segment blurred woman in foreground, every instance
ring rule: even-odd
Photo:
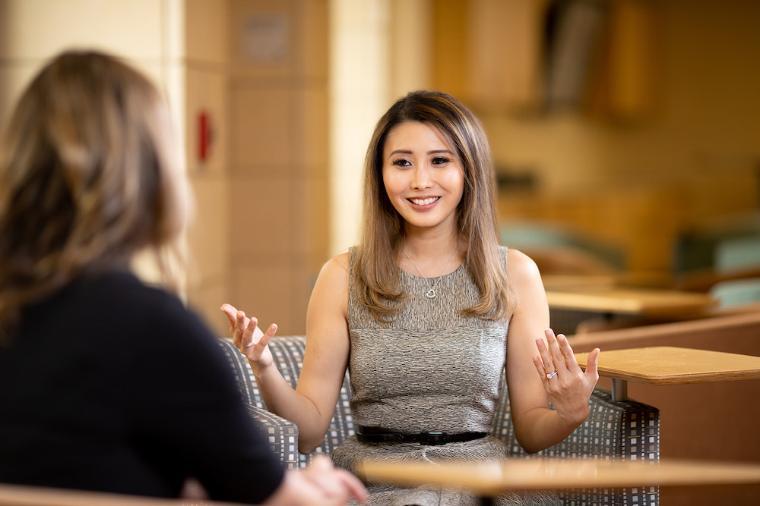
[[[0,482],[81,489],[150,496],[178,497],[186,480],[198,479],[212,500],[259,503],[343,503],[352,498],[363,500],[364,488],[350,473],[333,469],[325,459],[303,472],[284,470],[248,416],[221,351],[209,329],[171,293],[145,285],[129,271],[134,254],[149,248],[162,260],[187,224],[189,196],[172,138],[168,111],[155,88],[144,76],[114,57],[94,52],[69,52],[59,55],[40,72],[24,92],[12,116],[0,149]],[[174,279],[166,261],[158,262],[169,286]]]

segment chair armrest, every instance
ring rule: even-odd
[[[354,433],[353,418],[350,411],[349,399],[350,385],[348,375],[346,375],[343,381],[334,413],[327,431],[323,439],[322,444],[309,454],[300,454],[300,466],[305,467],[311,460],[314,454],[323,454],[330,455],[333,449]],[[304,336],[278,336],[271,340],[269,346],[279,371],[285,380],[295,387],[301,371],[306,343]]]
[[[348,375],[344,378],[334,414],[322,443],[315,451],[309,454],[297,454],[297,427],[292,423],[266,411],[266,405],[256,383],[249,363],[229,339],[220,339],[219,342],[228,360],[243,398],[248,405],[254,408],[259,408],[260,416],[255,416],[256,419],[270,417],[291,425],[295,431],[293,449],[300,467],[305,467],[311,460],[313,453],[330,454],[334,448],[342,443],[344,439],[354,434],[353,418],[350,411],[349,398],[350,386]],[[275,364],[286,382],[295,388],[301,370],[305,348],[305,340],[303,336],[278,336],[270,341],[269,345]],[[280,444],[276,431],[269,433],[273,444]],[[283,462],[288,461],[289,457],[282,453]],[[276,434],[273,442],[272,434]],[[274,451],[279,452],[278,446]]]
[[[257,386],[248,360],[234,345],[229,339],[219,339],[219,343],[227,358],[236,381],[238,388],[251,416],[265,432],[272,449],[287,468],[299,468],[298,437],[298,429],[297,425],[273,413],[267,411],[259,390]]]
[[[238,350],[231,340],[222,337],[218,341],[227,359],[236,381],[239,390],[245,402],[249,405],[264,408],[265,406],[254,378],[253,373],[247,358]]]
[[[572,458],[601,458],[659,461],[660,446],[659,429],[659,409],[630,400],[622,401],[612,401],[609,392],[598,389],[592,393],[590,400],[590,413],[587,419],[571,434],[562,442],[535,454],[537,456]],[[509,405],[508,397],[505,393],[499,404],[492,429],[492,433],[504,441],[508,446],[510,455],[519,456],[527,456],[515,437]]]
[[[527,454],[515,438],[506,386],[502,384],[502,394],[497,405],[491,432],[505,442],[509,456],[527,458],[592,458],[658,461],[660,456],[660,427],[659,409],[630,400],[612,401],[610,392],[598,389],[591,394],[589,416],[579,427],[562,442],[532,455]],[[642,487],[635,489],[611,490],[580,490],[567,497],[568,501],[580,504],[592,503],[627,504],[634,502],[640,505],[658,504],[659,498],[659,487]]]
[[[294,469],[299,468],[298,437],[298,428],[296,424],[270,412],[265,409],[249,405],[248,410],[251,417],[262,427],[266,434],[271,448],[281,461],[287,468]]]

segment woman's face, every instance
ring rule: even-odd
[[[456,228],[456,211],[463,194],[464,182],[464,173],[461,162],[455,150],[446,137],[437,129],[429,124],[415,121],[405,121],[392,128],[388,134],[384,145],[382,174],[385,190],[393,206],[405,221],[407,228],[430,229],[444,227]]]

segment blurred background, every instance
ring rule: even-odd
[[[357,242],[361,212],[361,175],[364,152],[376,120],[395,99],[413,89],[436,88],[457,95],[480,116],[491,142],[499,185],[498,209],[503,243],[523,249],[536,259],[550,285],[563,276],[611,276],[639,285],[711,291],[718,281],[759,267],[760,255],[760,2],[747,0],[0,0],[0,121],[4,121],[23,86],[49,57],[69,47],[94,47],[121,54],[149,74],[165,90],[175,116],[197,202],[197,217],[187,240],[192,260],[187,276],[188,298],[220,333],[226,331],[217,307],[226,300],[259,316],[262,323],[279,322],[282,334],[303,334],[306,306],[313,281],[326,258]]]

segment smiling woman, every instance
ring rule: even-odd
[[[424,123],[413,121],[409,121],[400,124],[389,133],[384,150],[382,173],[384,186],[387,195],[394,208],[405,220],[408,228],[450,228],[456,222],[456,210],[462,197],[464,182],[464,174],[460,160],[450,143],[438,130]]]
[[[410,94],[396,102],[378,122],[365,159],[365,222],[361,245],[357,250],[354,274],[366,290],[360,290],[361,301],[379,318],[394,313],[388,302],[402,300],[403,294],[396,289],[401,270],[424,273],[424,277],[441,276],[464,262],[471,273],[479,293],[477,302],[464,310],[472,315],[505,317],[508,313],[508,295],[505,265],[499,257],[498,238],[495,229],[495,183],[487,138],[477,118],[454,97],[440,92],[422,91]],[[415,241],[408,238],[418,234],[425,238],[422,244],[430,245],[430,239],[443,240],[432,255],[414,249]],[[411,177],[397,178],[388,165],[410,167]],[[440,196],[443,202],[408,201]],[[433,210],[430,217],[421,218],[426,209]]]
[[[264,334],[257,334],[257,320],[228,305],[222,306],[229,319],[237,346],[248,356],[268,408],[298,425],[300,451],[310,451],[321,441],[328,427],[345,372],[349,367],[352,393],[351,408],[358,433],[333,451],[332,458],[341,467],[354,470],[363,458],[432,461],[463,459],[504,458],[508,452],[501,441],[489,433],[499,389],[506,368],[514,427],[519,441],[527,451],[537,451],[560,442],[587,417],[589,397],[597,380],[595,351],[585,374],[579,367],[566,339],[548,330],[548,306],[538,270],[527,255],[498,246],[494,206],[495,185],[487,141],[478,119],[455,98],[440,92],[418,91],[399,99],[378,122],[365,158],[364,227],[361,244],[325,263],[313,290],[307,316],[307,346],[298,386],[294,391],[278,372],[267,344],[277,331],[273,324]],[[467,504],[475,498],[441,491],[372,487],[370,504]],[[555,497],[509,497],[509,504],[555,502]]]

